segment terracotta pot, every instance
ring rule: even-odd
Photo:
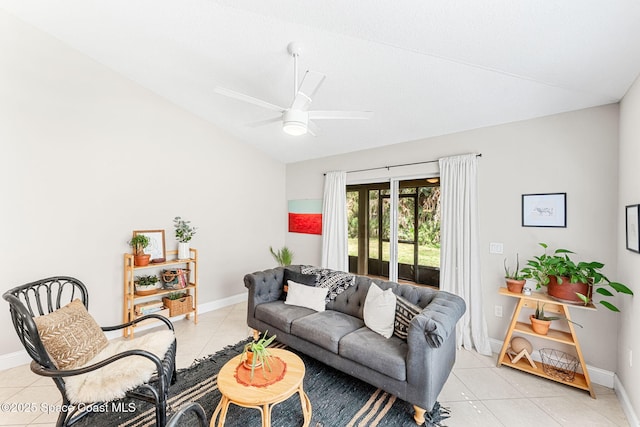
[[[548,332],[552,321],[536,319],[534,315],[530,315],[530,320],[532,328],[535,333],[543,335],[547,335]]]
[[[151,255],[149,254],[144,254],[140,255],[134,255],[134,265],[137,266],[145,266],[149,264]]]
[[[562,277],[562,283],[558,284],[556,276],[549,276],[549,282],[547,286],[547,294],[551,297],[561,301],[575,303],[584,303],[575,293],[579,293],[586,296],[591,300],[592,287],[585,283],[572,283],[568,277]]]
[[[519,280],[511,279],[507,278],[506,280],[505,278],[507,288],[509,292],[521,294],[526,281],[524,280]]]
[[[246,356],[245,367],[249,368],[250,370],[253,362],[253,356],[254,356],[253,352],[249,351],[246,352]],[[257,361],[255,365],[255,368],[260,367],[262,364],[262,362]]]

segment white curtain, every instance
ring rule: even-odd
[[[480,354],[491,355],[491,350],[488,335],[486,321],[483,310],[480,264],[478,217],[477,160],[475,153],[439,159],[441,186],[441,254],[440,289],[459,295],[465,300],[468,308],[456,328],[456,340],[458,348],[462,346],[469,350],[475,348]]]
[[[399,200],[398,196],[399,192],[399,179],[390,179],[390,223],[389,238],[390,242],[389,251],[390,251],[389,258],[389,281],[398,282],[398,205]]]
[[[347,223],[346,192],[346,172],[342,171],[335,171],[333,172],[328,172],[325,176],[324,192],[322,214],[322,267],[342,271],[348,271],[348,246]]]

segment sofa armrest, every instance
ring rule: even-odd
[[[276,268],[244,275],[244,279],[245,287],[249,290],[248,295],[248,318],[252,318],[256,306],[262,303],[275,301],[279,299],[283,291],[284,268],[278,267]]]
[[[437,348],[441,346],[455,330],[456,324],[466,310],[466,305],[464,300],[458,296],[444,291],[439,291],[421,313],[416,316],[411,323],[409,327],[418,329],[424,336],[427,344],[433,348]]]

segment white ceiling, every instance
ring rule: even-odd
[[[212,123],[279,160],[293,162],[617,102],[640,73],[640,0],[407,0],[403,1],[355,0],[0,0],[0,7],[143,86]],[[373,110],[373,120],[320,121],[320,135],[295,137],[284,134],[279,123],[253,129],[246,124],[274,117],[274,112],[216,94],[213,88],[220,86],[288,107],[293,95],[293,61],[285,49],[290,41],[302,42],[305,50],[299,61],[301,75],[308,68],[328,76],[313,100],[312,110]]]

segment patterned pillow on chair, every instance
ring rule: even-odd
[[[81,300],[77,299],[49,314],[34,318],[40,338],[51,358],[59,369],[73,369],[86,363],[107,346],[108,341],[103,331],[87,311]]]

